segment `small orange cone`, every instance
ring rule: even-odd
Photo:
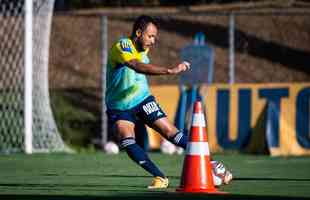
[[[225,194],[225,192],[217,191],[214,184],[213,180],[212,171],[212,166],[210,160],[210,155],[206,130],[206,124],[204,114],[202,110],[202,105],[200,101],[196,101],[194,105],[194,110],[191,129],[187,146],[186,151],[186,155],[184,161],[182,174],[180,186],[177,189],[178,192],[204,193],[221,194]]]

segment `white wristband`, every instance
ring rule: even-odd
[[[186,61],[181,62],[186,65],[188,67],[190,67],[190,63]]]

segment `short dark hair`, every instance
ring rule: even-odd
[[[133,37],[137,36],[135,35],[137,30],[140,29],[142,32],[146,30],[148,24],[150,23],[154,24],[158,29],[159,25],[156,19],[150,16],[144,15],[142,15],[138,17],[135,21],[133,27],[132,33],[132,37]]]

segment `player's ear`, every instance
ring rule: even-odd
[[[142,33],[141,29],[137,29],[136,32],[136,36],[139,37],[143,34]]]

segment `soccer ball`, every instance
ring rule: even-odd
[[[104,146],[104,151],[108,154],[118,154],[119,152],[119,148],[117,144],[111,141],[109,142],[107,142]]]
[[[212,172],[214,184],[215,186],[219,186],[225,184],[229,184],[233,177],[231,172],[228,170],[226,168],[223,163],[222,163],[218,161],[211,161],[212,168]]]

